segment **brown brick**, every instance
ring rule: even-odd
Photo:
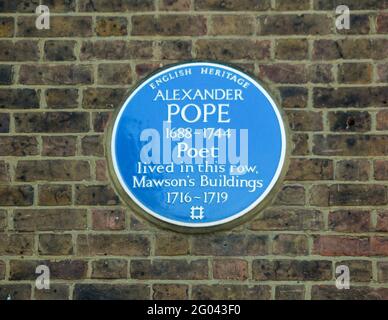
[[[329,212],[329,229],[334,231],[341,232],[368,232],[370,229],[370,211],[352,210],[337,210]]]
[[[158,0],[159,2],[159,8],[160,10],[171,11],[187,11],[190,9],[191,5],[191,0]]]
[[[108,64],[100,64],[98,67],[98,83],[101,84],[111,85],[120,84],[132,84],[132,71],[130,65],[125,63],[115,64],[110,63]]]
[[[376,231],[387,232],[388,232],[388,210],[381,210],[377,212],[377,216]]]
[[[0,255],[32,255],[34,246],[34,240],[33,235],[23,234],[10,234],[0,233]]]
[[[282,39],[276,41],[276,45],[275,56],[277,59],[286,60],[302,60],[308,58],[308,44],[307,40],[303,39]]]
[[[387,282],[388,280],[388,263],[386,262],[378,262],[377,265],[378,277],[378,281],[381,282]]]
[[[371,64],[365,63],[344,63],[339,65],[338,74],[338,82],[342,83],[361,84],[370,83],[372,79],[372,68]]]
[[[3,280],[5,278],[6,268],[5,262],[1,261],[0,262],[0,280]]]
[[[156,259],[152,260],[132,260],[130,266],[131,279],[140,279],[183,280],[193,280],[208,279],[208,264],[207,260],[193,260],[189,262],[185,260],[169,260]]]
[[[254,59],[265,60],[270,58],[270,41],[265,40],[259,41],[247,39],[226,40],[220,39],[201,39],[196,42],[197,52],[197,58],[202,59],[226,60],[239,59]]]
[[[271,291],[270,286],[262,285],[254,285],[250,286],[246,285],[224,284],[216,284],[214,285],[193,285],[192,292],[192,299],[197,300],[208,300],[212,299],[217,300],[269,300],[271,297]]]
[[[325,15],[315,14],[303,14],[301,15],[290,14],[286,15],[274,15],[262,17],[259,17],[260,26],[259,33],[261,35],[325,35],[330,33],[332,28],[333,23],[331,19]]]
[[[330,130],[336,132],[365,132],[371,130],[371,115],[367,112],[349,111],[343,112],[345,111],[340,111],[336,112],[329,112],[328,115]]]
[[[14,33],[14,18],[10,17],[0,17],[0,37],[13,37]]]
[[[388,110],[381,110],[383,111],[379,111],[376,116],[376,129],[379,130],[388,130]]]
[[[80,59],[85,61],[96,60],[116,60],[139,59],[148,59],[153,57],[152,41],[141,41],[133,40],[129,41],[119,40],[99,40],[95,41],[84,41],[82,44],[80,54]]]
[[[342,261],[336,262],[335,267],[342,265],[344,265],[348,267],[350,272],[351,281],[360,282],[371,282],[373,278],[372,271],[372,263],[371,261],[361,260],[344,260]],[[338,273],[337,276],[339,275]]]
[[[92,225],[94,230],[121,230],[125,229],[125,212],[120,209],[113,210],[105,209],[92,209]]]
[[[291,11],[302,10],[306,10],[310,9],[310,1],[308,0],[277,0],[275,5],[275,9],[279,11],[285,11],[289,10]]]
[[[330,191],[329,204],[335,206],[348,206],[355,205],[360,206],[383,205],[387,203],[386,189],[384,185],[369,185],[353,184],[338,184],[330,186]]]
[[[76,284],[74,290],[74,299],[79,300],[142,300],[149,299],[150,293],[150,289],[148,285],[144,284]]]
[[[120,202],[118,197],[115,192],[110,186],[104,185],[91,185],[87,186],[83,185],[77,185],[75,189],[75,200],[76,204],[81,205],[116,205]]]
[[[13,222],[14,222],[14,228],[19,231],[40,231],[63,230],[84,230],[87,225],[87,212],[83,209],[21,209],[15,210]]]
[[[308,96],[308,92],[306,88],[298,87],[281,87],[280,89],[279,87],[282,103],[282,107],[285,108],[303,108],[307,107]]]
[[[139,219],[139,217],[134,214],[131,214],[130,217],[130,229],[134,231],[141,231],[148,230],[153,227],[151,225],[147,223],[147,221],[143,219]]]
[[[111,114],[111,112],[96,112],[92,114],[93,128],[96,133],[97,132],[103,132],[105,131],[110,120]]]
[[[195,0],[194,2],[195,10],[214,11],[212,10],[219,11],[261,11],[270,9],[271,5],[269,0],[244,0],[234,1],[212,0]]]
[[[35,132],[44,133],[72,133],[85,132],[89,131],[89,114],[85,112],[46,112],[42,113],[19,113],[15,114],[15,120],[16,132],[22,132],[31,133]]]
[[[38,155],[38,143],[36,138],[34,137],[17,136],[11,137],[0,137],[0,156],[19,156]]]
[[[9,165],[9,164],[3,161],[0,161],[0,183],[3,182],[10,182]]]
[[[94,135],[92,136],[86,136],[81,139],[81,145],[82,155],[89,156],[96,156],[103,157],[104,155],[104,136],[102,135]]]
[[[39,108],[39,96],[40,92],[36,90],[32,89],[0,89],[0,109],[28,109]]]
[[[10,260],[10,280],[35,280],[37,276],[35,272],[38,265],[46,265],[50,270],[50,279],[57,279],[70,280],[83,279],[86,277],[87,267],[87,262],[79,260],[61,260],[57,261],[39,260]]]
[[[210,34],[218,36],[225,35],[253,35],[255,30],[255,22],[253,17],[244,15],[215,15],[211,17],[211,30]]]
[[[376,180],[388,180],[388,161],[386,160],[375,160],[374,163],[374,176]]]
[[[386,105],[388,96],[386,88],[382,87],[368,88],[370,87],[356,87],[352,88],[340,88],[336,89],[332,88],[314,88],[314,106],[318,108],[338,108],[357,107],[361,108],[370,107],[382,107]]]
[[[91,84],[93,81],[92,69],[91,66],[81,65],[24,65],[20,67],[19,78],[19,82],[22,84],[33,84],[37,85],[50,84],[70,85],[81,84]]]
[[[388,238],[384,237],[371,237],[370,242],[370,246],[371,246],[369,254],[375,256],[387,256],[388,254]]]
[[[356,181],[365,181],[369,180],[370,174],[370,165],[368,160],[341,160],[336,163],[335,180]]]
[[[213,275],[214,279],[236,280],[245,281],[248,277],[248,265],[247,261],[240,259],[217,259],[213,261]]]
[[[8,218],[7,211],[3,210],[0,210],[0,231],[2,231],[6,229],[7,225]]]
[[[9,132],[10,118],[9,114],[5,113],[0,113],[0,133],[7,133]]]
[[[348,29],[337,29],[338,34],[356,34],[365,35],[370,33],[370,25],[369,16],[364,14],[351,14],[350,17],[350,28]]]
[[[313,254],[316,254],[326,256],[367,256],[371,254],[370,247],[370,242],[369,238],[365,237],[356,237],[338,236],[323,235],[314,237]]]
[[[333,161],[326,159],[291,159],[291,160],[286,177],[286,180],[295,180],[299,181],[314,180],[329,180],[333,179],[334,168],[333,167]]]
[[[50,289],[40,290],[35,290],[35,299],[38,300],[51,300],[49,301],[56,300],[69,300],[69,286],[65,284],[50,284]]]
[[[188,293],[189,289],[188,285],[180,284],[154,284],[153,287],[153,299],[156,300],[188,300]],[[166,0],[169,1],[171,0]]]
[[[95,162],[96,168],[95,172],[96,176],[96,180],[99,181],[108,181],[108,171],[107,164],[106,160],[96,160],[96,164]]]
[[[159,43],[158,44],[160,48],[161,54],[161,59],[169,59],[173,60],[184,59],[191,59],[192,57],[192,52],[191,54],[192,47],[192,43],[191,41],[179,40],[164,40]]]
[[[75,156],[76,150],[76,137],[72,136],[48,136],[46,137],[42,137],[42,141],[43,145],[42,150],[42,155],[46,156],[59,157],[64,157]]]
[[[14,74],[13,70],[13,66],[9,65],[0,65],[0,85],[11,85],[13,82],[13,74]]]
[[[89,88],[83,91],[83,99],[82,104],[84,109],[109,109],[118,108],[121,104],[123,99],[126,94],[126,89],[106,88]]]
[[[45,44],[44,48],[45,60],[50,61],[72,61],[76,60],[76,57],[74,52],[76,43],[76,41],[60,41],[54,40],[52,41],[46,41]]]
[[[14,13],[18,12],[23,13],[31,13],[35,12],[35,8],[39,5],[39,0],[24,0],[8,1],[4,1],[4,0],[0,2],[1,13]],[[2,299],[0,300],[6,300],[4,299],[0,298]]]
[[[311,298],[314,300],[386,300],[388,297],[388,290],[385,288],[375,288],[363,286],[364,287],[355,286],[351,286],[350,290],[338,290],[336,286],[324,285],[312,285]]]
[[[148,256],[150,253],[150,241],[148,235],[136,234],[91,234],[89,235],[79,235],[77,241],[78,250],[77,251],[79,255],[87,256],[102,255],[112,255],[135,256]]]
[[[292,84],[305,83],[307,82],[307,74],[305,65],[300,64],[298,65],[294,65],[282,63],[276,63],[278,64],[264,65],[260,65],[260,75],[270,81],[277,83],[288,83]]]
[[[333,60],[338,59],[340,58],[340,54],[338,46],[338,43],[333,40],[329,40],[323,39],[325,40],[318,40],[314,41],[313,50],[312,54],[313,60]]]
[[[137,36],[161,35],[162,36],[196,36],[205,35],[207,31],[206,18],[202,16],[184,15],[161,15],[159,16],[149,15],[132,16],[132,29],[131,34]]]
[[[192,243],[192,254],[197,255],[231,256],[258,255],[265,255],[268,251],[268,241],[267,236],[257,235],[232,234],[205,235],[201,237],[194,237]]]
[[[98,37],[99,36],[105,37],[110,36],[123,36],[127,35],[127,26],[128,22],[126,18],[124,17],[97,17],[96,22],[96,26],[95,31]]]
[[[47,5],[50,9],[51,12],[56,12],[60,13],[73,12],[76,10],[76,0],[43,0],[41,4]]]
[[[168,233],[161,234],[157,234],[155,242],[155,256],[170,256],[185,255],[189,254],[189,240],[187,236],[183,235]]]
[[[252,263],[252,271],[254,280],[263,281],[273,280],[274,281],[301,281],[324,280],[330,280],[332,277],[332,261],[318,260],[305,261],[293,260],[254,260]]]
[[[164,66],[163,65],[162,63],[139,63],[141,64],[137,64],[135,68],[136,74],[137,75],[139,79],[141,79],[160,68]],[[168,53],[167,54],[167,58],[170,53],[171,55],[171,52],[170,52]],[[166,43],[166,41],[163,41],[163,43]]]
[[[324,185],[313,185],[310,190],[310,194],[309,201],[310,205],[317,206],[321,206],[325,207],[329,205],[329,190],[328,186]]]
[[[304,235],[285,234],[281,234],[277,235],[273,238],[272,250],[273,254],[278,255],[296,256],[301,255],[308,255],[308,238]]]
[[[81,12],[85,11],[86,12],[130,12],[145,11],[149,11],[154,9],[154,0],[128,0],[124,1],[120,0],[79,0],[79,8]]]
[[[307,155],[310,153],[309,146],[309,138],[308,134],[296,133],[298,134],[292,134],[291,140],[292,139],[291,151],[292,155],[296,156]]]
[[[323,116],[321,112],[315,112],[300,110],[295,110],[293,111],[287,111],[286,113],[291,130],[296,131],[323,131]]]
[[[305,290],[304,286],[294,285],[279,285],[281,286],[276,286],[275,293],[275,299],[278,300],[303,300],[305,295]]]
[[[76,108],[78,105],[78,89],[67,88],[65,89],[47,89],[45,94],[45,98],[46,102],[48,108],[57,109],[61,109]]]
[[[331,10],[339,5],[345,5],[349,7],[353,10],[367,10],[386,9],[387,5],[386,1],[374,0],[356,0],[358,1],[350,0],[334,0],[330,1],[322,0],[314,0],[314,9],[321,10]]]
[[[126,279],[128,271],[128,261],[121,259],[101,259],[103,260],[92,261],[92,271],[91,278],[96,279]]]
[[[285,185],[280,191],[277,195],[275,200],[274,203],[276,205],[304,205],[305,203],[305,190],[303,186],[293,185]]]
[[[297,230],[320,230],[323,226],[323,216],[321,212],[317,210],[309,209],[295,209],[271,208],[265,210],[261,212],[257,219],[253,220],[250,225],[250,229],[255,230],[286,230],[290,231]]]
[[[36,16],[19,16],[17,22],[17,36],[20,37],[82,37],[88,37],[92,36],[92,17],[80,16],[50,16],[50,28],[41,30],[37,29],[35,25],[36,20]]]
[[[380,135],[362,135],[315,135],[313,139],[313,154],[320,155],[332,156],[336,155],[347,156],[385,156],[388,151],[388,136]]]
[[[39,53],[38,42],[36,41],[25,40],[21,40],[14,42],[10,40],[0,40],[0,46],[2,49],[0,52],[0,61],[35,61],[39,60]]]
[[[336,40],[317,40],[314,42],[313,55],[313,60],[324,60],[347,59],[364,59],[368,58],[381,59],[386,55],[388,48],[388,42],[384,39],[357,39],[345,38],[347,39]]]
[[[373,48],[371,56],[375,59],[377,60],[384,59],[388,53],[388,40],[386,39],[377,39],[373,40]]]
[[[388,82],[388,64],[380,64],[378,65],[377,66],[377,71],[378,81],[381,82]]]
[[[324,84],[335,81],[334,80],[333,71],[333,65],[329,64],[315,64],[309,66],[308,70],[310,81],[314,83],[326,83]]]
[[[0,206],[29,206],[33,204],[33,200],[34,192],[33,187],[29,186],[16,186],[4,185],[0,185]]]
[[[18,162],[15,175],[17,181],[80,181],[90,179],[90,167],[88,161],[80,160],[24,160]]]
[[[73,255],[73,250],[72,235],[70,234],[39,234],[39,254],[44,255]]]
[[[6,300],[9,298],[12,300],[30,300],[31,298],[31,285],[29,284],[1,284],[0,287],[0,300]]]
[[[376,21],[377,33],[381,33],[383,34],[388,33],[388,16],[386,13],[382,13],[377,16]]]
[[[40,185],[38,189],[39,198],[38,201],[39,205],[48,206],[60,206],[71,205],[72,201],[72,187],[69,185],[53,185]]]

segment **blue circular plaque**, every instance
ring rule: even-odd
[[[110,145],[112,170],[119,186],[131,200],[147,214],[170,224],[187,227],[207,227],[225,224],[243,216],[261,204],[279,179],[285,161],[286,147],[285,127],[277,106],[265,89],[255,80],[239,70],[218,63],[194,62],[172,66],[161,70],[147,79],[132,92],[119,111],[114,121]]]

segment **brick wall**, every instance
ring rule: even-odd
[[[182,299],[194,298],[265,299],[388,298],[388,133],[388,9],[388,2],[383,0],[43,0],[0,0],[0,298],[24,299],[67,298]],[[159,66],[188,59],[212,59],[236,64],[260,79],[280,102],[289,123],[292,152],[289,172],[273,203],[250,221],[229,231],[198,235],[186,235],[163,230],[139,217],[126,207],[115,192],[106,169],[105,146],[107,124],[113,110],[118,108],[128,89]],[[335,6],[346,3],[351,9],[351,29],[342,31],[335,29]],[[48,5],[52,13],[50,30],[36,30],[34,9],[40,3]],[[351,290],[337,290],[335,286],[335,267],[340,264],[348,265],[351,273]],[[35,266],[47,264],[51,271],[51,290],[35,289]]]

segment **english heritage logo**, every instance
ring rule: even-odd
[[[122,193],[147,215],[176,226],[195,228],[222,225],[242,217],[262,203],[278,181],[285,163],[286,147],[286,135],[284,123],[276,104],[264,88],[243,72],[225,65],[206,62],[193,62],[169,67],[161,70],[147,79],[132,92],[119,111],[114,121],[110,142],[112,172]]]

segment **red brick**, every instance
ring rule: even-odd
[[[338,211],[333,211],[329,213],[329,229],[334,231],[341,232],[368,232],[370,229],[370,211],[352,210],[336,210]]]
[[[125,212],[120,209],[113,210],[103,209],[92,209],[92,224],[94,230],[121,230],[125,229]]]
[[[239,259],[218,259],[213,261],[213,276],[215,279],[236,280],[245,281],[248,277],[248,265],[247,261]]]

